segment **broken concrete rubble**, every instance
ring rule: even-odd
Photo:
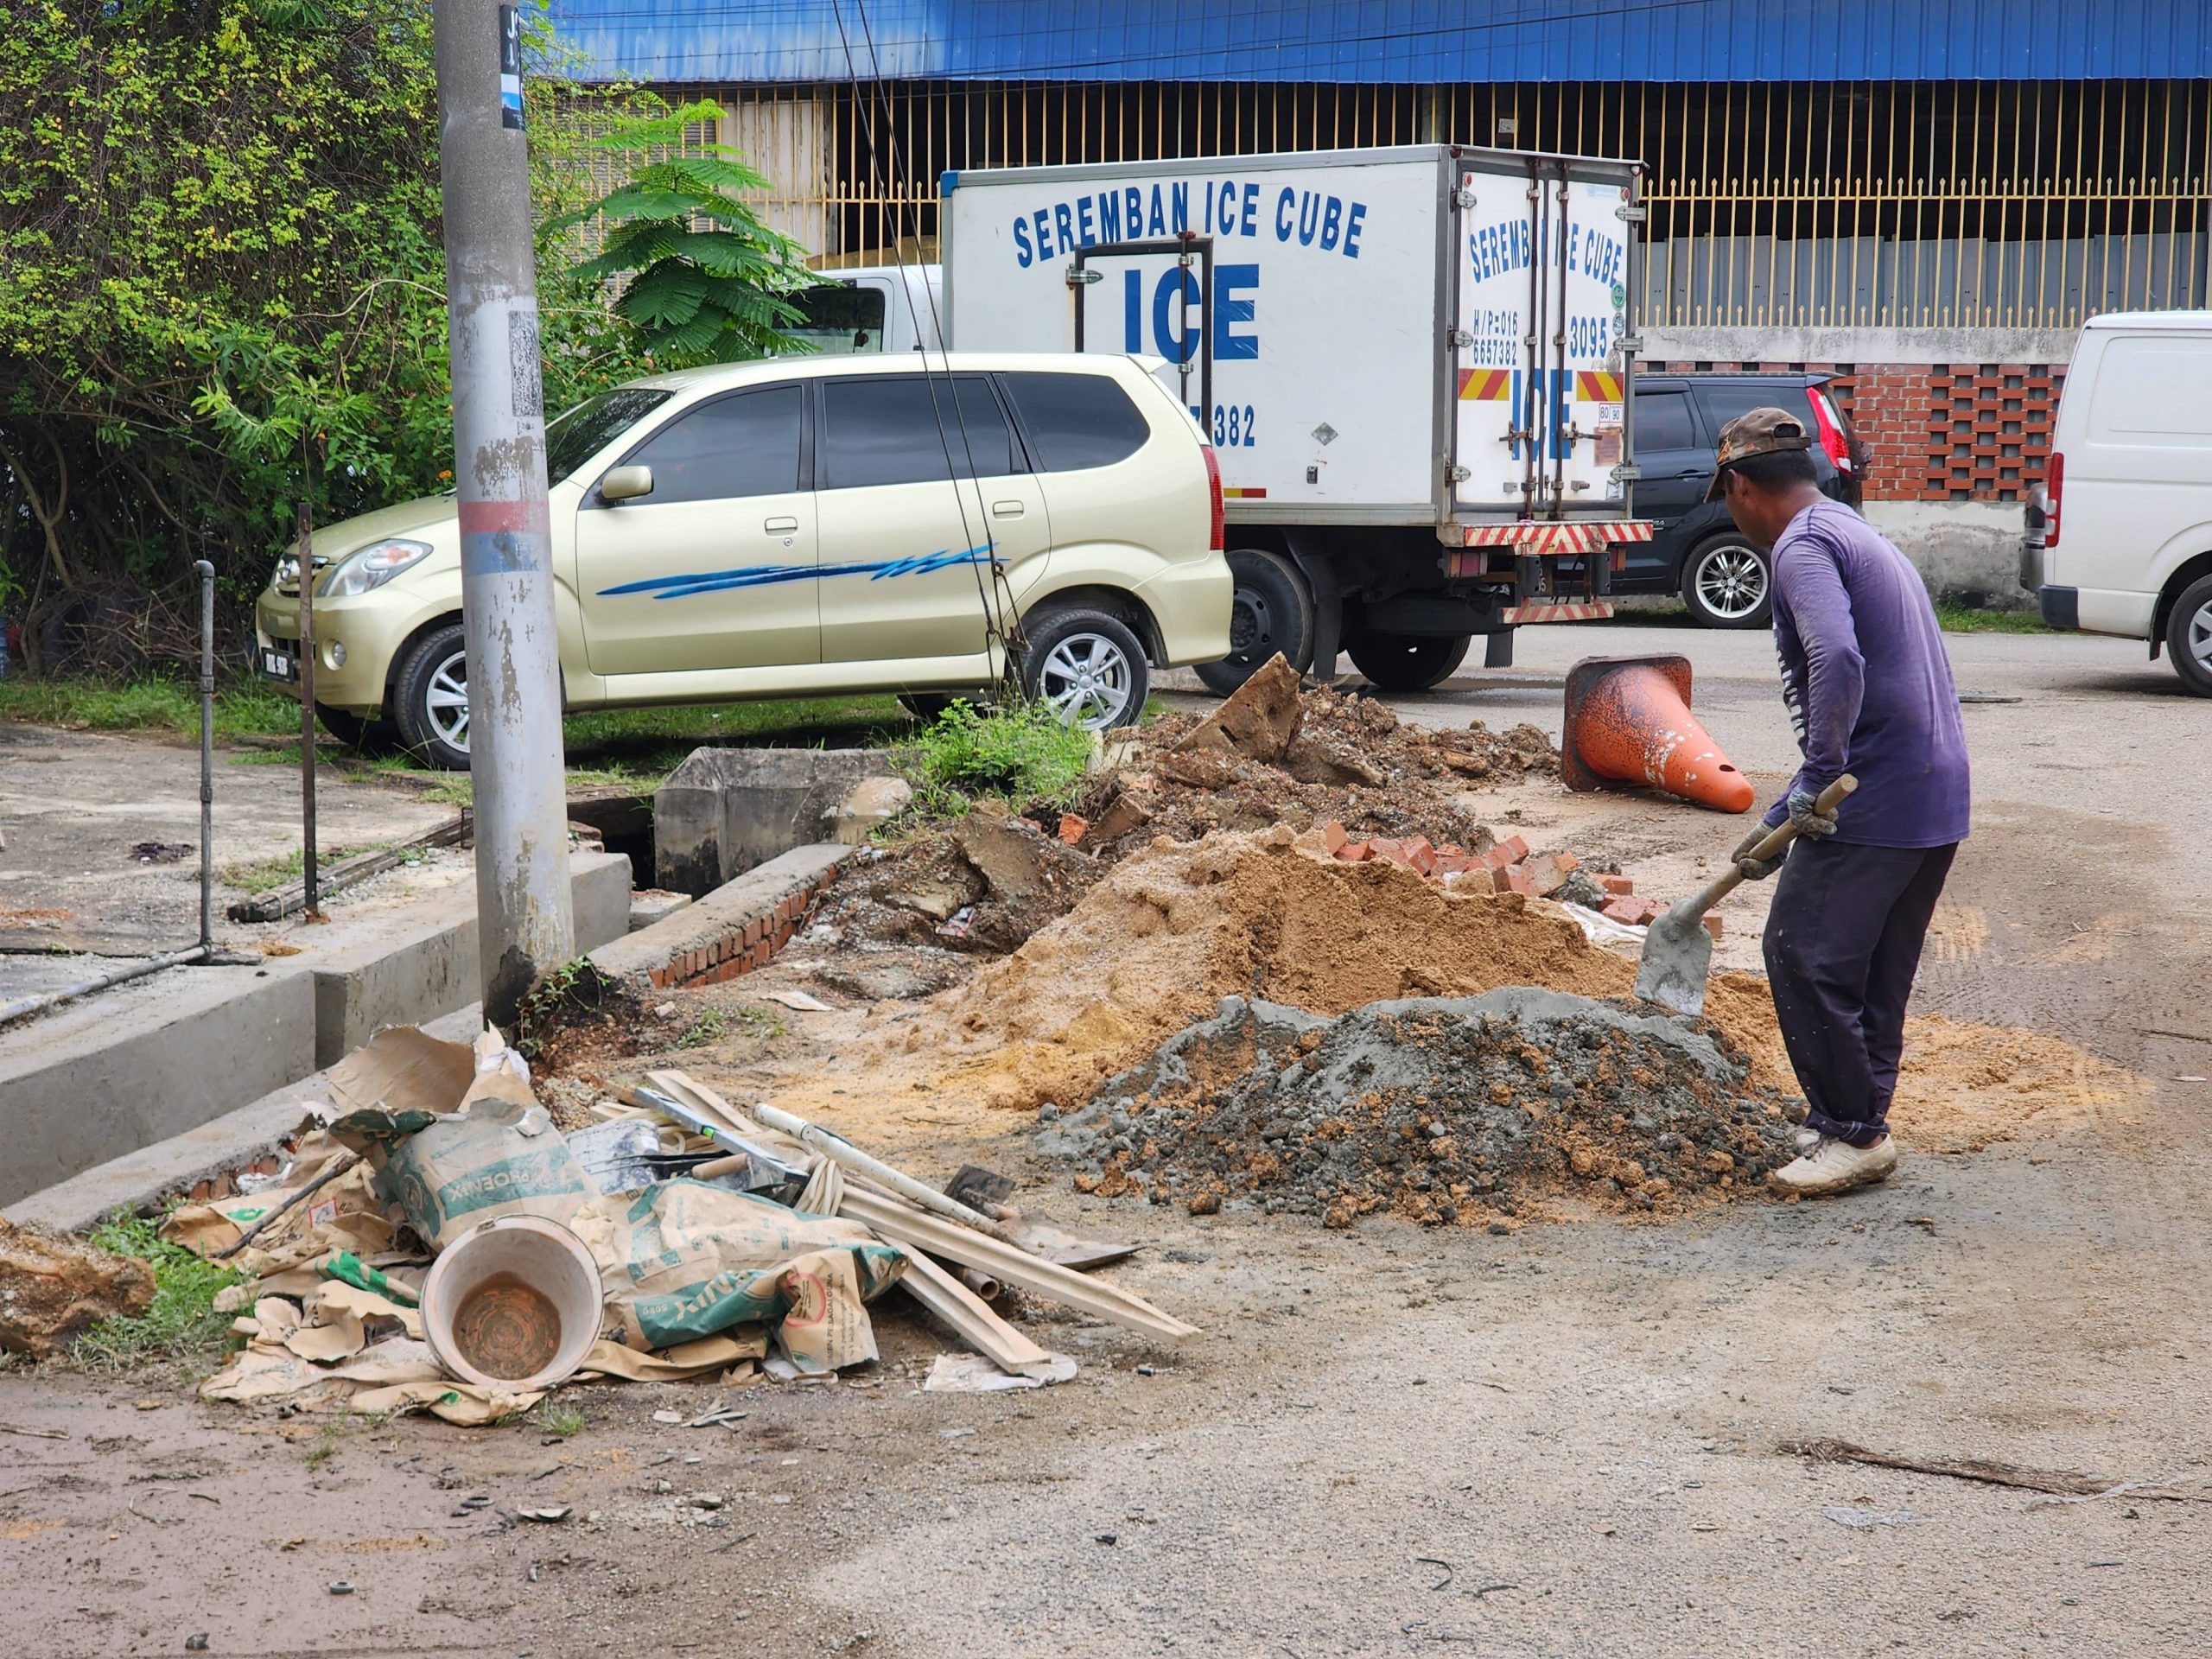
[[[0,1351],[41,1359],[65,1348],[74,1336],[102,1320],[142,1313],[150,1305],[156,1291],[155,1275],[144,1262],[98,1249],[73,1238],[54,1235],[0,1217]]]

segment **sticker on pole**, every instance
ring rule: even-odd
[[[499,91],[501,108],[501,124],[504,129],[521,130],[524,125],[521,74],[518,7],[504,5],[498,8],[500,42]]]

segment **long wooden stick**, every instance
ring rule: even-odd
[[[328,1170],[294,1192],[243,1233],[238,1241],[208,1258],[213,1261],[226,1260],[241,1251],[264,1229],[315,1192],[346,1173],[362,1161],[363,1154],[356,1152],[347,1154]]]
[[[1005,1226],[857,1148],[831,1130],[762,1102],[754,1108],[754,1114],[764,1125],[795,1138],[812,1150],[847,1169],[868,1176],[910,1202],[1014,1247]]]
[[[886,1198],[848,1185],[838,1212],[861,1221],[887,1239],[989,1274],[993,1277],[1144,1333],[1172,1341],[1200,1333],[1199,1329],[1164,1313],[1134,1295],[894,1199]]]
[[[918,1249],[908,1251],[906,1270],[899,1281],[900,1287],[949,1326],[967,1344],[1011,1375],[1032,1375],[1050,1365],[1051,1357],[1042,1348],[997,1315],[957,1278],[925,1253]]]

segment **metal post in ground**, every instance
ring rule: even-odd
[[[454,475],[461,530],[480,954],[486,1020],[510,1022],[533,982],[574,955],[557,648],[552,582],[531,201],[522,92],[518,9],[485,0],[442,0],[434,10],[455,446]]]
[[[310,510],[304,498],[306,480],[302,474],[302,498],[298,506],[296,535],[299,606],[298,678],[302,719],[302,808],[303,845],[304,917],[310,921],[321,919],[319,905],[315,775],[316,719],[314,691],[317,648],[313,620],[314,563],[312,556]]]
[[[212,873],[213,734],[214,689],[214,567],[210,561],[200,560],[194,564],[200,584],[200,873],[199,949],[212,950]]]

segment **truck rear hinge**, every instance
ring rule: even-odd
[[[1634,463],[1624,463],[1611,468],[1608,475],[1612,481],[1624,483],[1639,481],[1643,476],[1641,467]]]
[[[1448,345],[1454,349],[1468,349],[1474,344],[1474,337],[1469,331],[1455,328],[1448,332]]]
[[[1648,217],[1648,210],[1641,204],[1624,203],[1615,208],[1616,216],[1624,221],[1637,222],[1644,221]]]
[[[1448,481],[1454,484],[1463,482],[1471,476],[1470,468],[1463,465],[1453,464],[1449,466],[1446,470]]]
[[[1071,288],[1102,282],[1106,273],[1101,269],[1088,267],[1069,266],[1065,273],[1065,283]]]
[[[1624,334],[1616,340],[1615,345],[1619,352],[1625,354],[1643,354],[1645,343],[1643,338],[1640,335]]]
[[[1471,188],[1462,188],[1455,193],[1454,200],[1458,207],[1464,211],[1474,209],[1478,205],[1477,193]]]

